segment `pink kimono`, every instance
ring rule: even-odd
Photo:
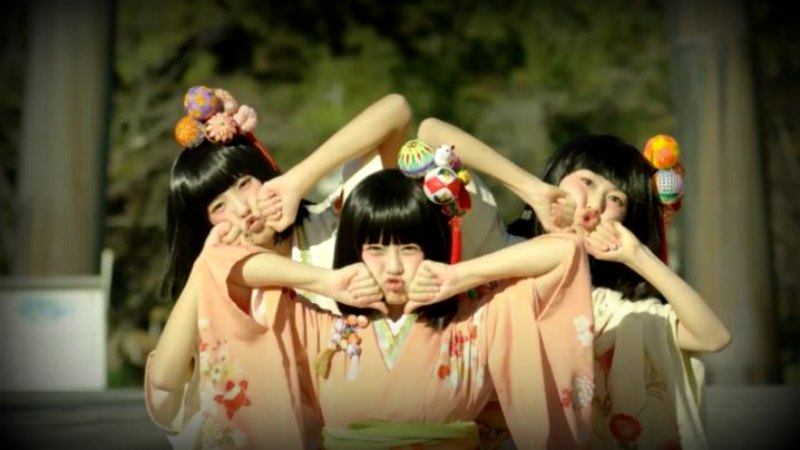
[[[541,299],[532,279],[511,280],[480,288],[476,299],[466,294],[459,297],[456,317],[448,323],[426,323],[409,314],[398,333],[391,333],[385,319],[375,317],[365,326],[355,326],[361,352],[336,351],[330,359],[326,377],[311,369],[318,357],[342,339],[342,319],[322,311],[289,290],[257,290],[253,296],[249,315],[231,301],[227,280],[233,265],[254,253],[253,249],[220,246],[203,251],[195,267],[207,284],[200,299],[199,324],[201,336],[199,386],[200,412],[222,428],[220,435],[240,435],[240,444],[250,447],[316,446],[322,423],[326,437],[346,434],[353,423],[370,419],[395,423],[446,423],[474,420],[496,393],[515,443],[520,448],[572,448],[585,446],[589,439],[591,402],[594,388],[592,366],[592,311],[587,260],[581,245],[576,245],[569,266],[552,295]],[[573,239],[550,235],[542,239]]]

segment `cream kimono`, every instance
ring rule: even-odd
[[[702,449],[707,447],[700,416],[700,409],[704,372],[701,362],[680,350],[677,340],[677,316],[669,305],[662,305],[656,298],[634,302],[623,299],[619,292],[604,288],[595,288],[592,294],[597,334],[595,344],[595,373],[597,386],[593,403],[593,425],[592,448],[601,449],[628,448],[653,449]]]

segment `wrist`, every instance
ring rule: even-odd
[[[630,260],[626,262],[629,267],[641,275],[648,263],[657,258],[653,252],[648,247],[642,243],[639,243],[633,250],[631,254]]]

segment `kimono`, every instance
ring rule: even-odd
[[[368,324],[355,328],[361,347],[357,355],[344,350],[333,353],[323,374],[311,369],[320,356],[341,338],[342,318],[323,311],[289,289],[254,290],[249,305],[238,305],[230,298],[227,280],[233,266],[257,250],[241,247],[212,247],[203,251],[195,267],[202,281],[198,321],[201,337],[201,362],[205,351],[212,370],[199,372],[200,406],[197,413],[220,425],[221,435],[239,436],[239,442],[199,440],[205,448],[217,443],[222,447],[294,447],[318,445],[319,429],[324,423],[325,445],[354,431],[354,425],[368,421],[389,424],[452,424],[472,421],[496,394],[516,444],[521,448],[576,448],[588,441],[593,384],[591,339],[592,315],[589,293],[588,265],[582,247],[576,244],[564,276],[548,298],[540,297],[532,279],[508,280],[459,297],[457,315],[449,322],[426,323],[410,314],[396,336],[390,332],[385,318],[372,317]],[[228,367],[234,360],[243,368],[235,377]],[[251,346],[259,352],[257,359],[246,353]],[[547,236],[542,239],[572,239],[566,236]],[[253,377],[247,370],[259,371]]]
[[[593,403],[593,425],[592,448],[603,449],[629,448],[676,449],[708,449],[700,416],[704,373],[701,361],[680,350],[677,339],[677,316],[670,306],[662,304],[656,299],[648,299],[634,302],[623,299],[621,293],[605,288],[595,288],[592,293],[597,334],[594,349],[595,374],[597,386]]]

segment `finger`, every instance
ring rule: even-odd
[[[356,303],[360,306],[365,305],[365,307],[369,307],[371,305],[375,303],[382,303],[381,301],[383,297],[382,293],[377,293],[379,294],[374,294],[362,296],[356,298]]]
[[[355,290],[367,288],[372,287],[379,289],[378,285],[373,279],[369,278],[364,278],[362,279],[353,279],[348,285],[348,290]]]
[[[413,282],[412,281],[412,286],[433,287],[438,287],[442,285],[443,281],[438,278],[431,278],[425,277],[421,278],[416,276]]]
[[[585,238],[585,242],[599,250],[605,252],[609,250],[609,244],[595,235],[591,234]]]
[[[348,290],[352,295],[360,301],[365,300],[365,298],[377,296],[381,295],[382,293],[380,289],[376,287],[374,288],[366,287],[368,288],[363,288],[352,290]]]
[[[386,304],[382,301],[376,301],[376,302],[369,304],[367,307],[378,311],[385,315],[388,315],[388,310]]]
[[[240,228],[235,226],[231,226],[227,232],[221,237],[221,242],[227,245],[235,244],[242,234]]]
[[[434,294],[439,292],[440,288],[437,286],[415,286],[411,285],[409,289],[409,294]]]

